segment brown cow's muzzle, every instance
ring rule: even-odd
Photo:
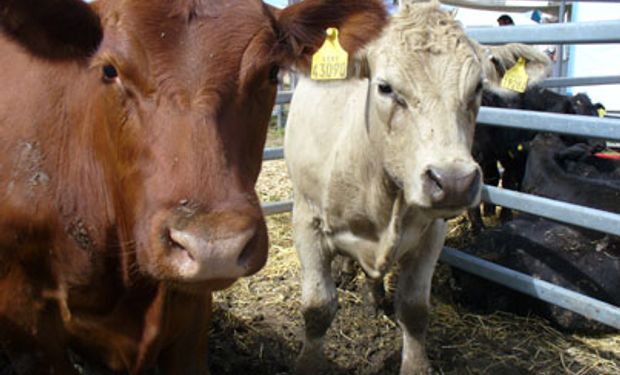
[[[265,224],[259,209],[233,210],[206,213],[182,208],[174,211],[159,226],[159,253],[155,261],[162,263],[152,268],[162,270],[164,274],[159,277],[185,283],[201,282],[215,280],[232,280],[255,273],[264,265],[267,255],[267,236]]]

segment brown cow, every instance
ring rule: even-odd
[[[0,83],[0,326],[0,345],[19,374],[77,374],[66,354],[69,346],[84,357],[132,374],[143,373],[158,363],[161,374],[207,374],[206,345],[212,292],[259,270],[266,260],[267,233],[254,187],[260,168],[266,128],[275,97],[278,66],[294,65],[306,70],[312,53],[321,45],[326,26],[340,27],[342,44],[352,54],[377,33],[386,20],[380,0],[308,0],[279,12],[257,0],[103,0],[87,8],[77,0],[0,0]]]

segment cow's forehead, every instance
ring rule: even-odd
[[[438,62],[433,60],[442,60],[443,64],[461,66],[467,60],[473,59],[477,60],[476,52],[465,33],[460,23],[454,19],[452,15],[440,9],[436,3],[418,4],[401,7],[400,11],[394,15],[389,25],[385,30],[380,40],[374,44],[379,50],[377,54],[392,57],[388,59],[395,61],[405,69],[414,69],[422,64],[434,64]]]
[[[189,86],[203,87],[206,82],[234,82],[239,76],[244,52],[259,33],[273,33],[271,16],[260,1],[246,0],[222,1],[184,0],[153,0],[149,1],[129,0],[108,0],[101,8],[104,27],[104,49],[108,48],[115,53],[129,65],[139,65],[133,70],[149,77],[140,77],[157,81],[180,82]],[[256,57],[267,57],[269,45],[265,45],[265,53]]]

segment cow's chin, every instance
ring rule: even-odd
[[[215,241],[211,238],[194,236],[194,233],[203,233],[186,226],[186,230],[178,230],[172,229],[164,214],[150,221],[151,229],[148,237],[143,237],[137,252],[136,261],[141,272],[157,280],[191,289],[198,288],[202,285],[210,289],[216,290],[224,288],[239,278],[252,275],[261,269],[266,262],[268,245],[265,222],[260,222],[255,226],[244,226],[239,230],[230,233],[214,232],[218,236]],[[230,228],[235,226],[234,220],[230,220]],[[199,222],[205,226],[211,223]]]
[[[431,203],[429,198],[425,197],[425,199],[413,199],[407,202],[408,207],[420,209],[427,217],[434,219],[451,219],[464,214],[467,209],[475,207],[480,204],[480,194],[478,194],[472,201],[465,205],[441,207],[434,207]]]
[[[475,207],[479,205],[481,200],[481,189],[478,188],[465,196],[460,196],[450,202],[434,202],[429,194],[425,193],[421,186],[411,184],[403,189],[403,193],[405,200],[405,204],[410,208],[417,208],[430,218],[435,219],[450,219],[462,215],[467,209]]]
[[[213,280],[194,282],[166,281],[166,283],[170,288],[187,294],[191,294],[198,295],[211,292],[225,289],[233,285],[238,279],[211,279]]]
[[[221,290],[231,285],[239,278],[249,276],[260,270],[266,262],[267,250],[266,235],[254,239],[260,243],[251,242],[241,253],[239,260],[233,266],[229,266],[228,262],[221,262],[216,259],[212,262],[200,262],[195,259],[183,249],[170,248],[156,243],[148,248],[148,252],[142,253],[138,251],[138,263],[140,269],[154,279],[165,282],[179,289],[188,290]]]
[[[453,207],[439,208],[425,207],[424,210],[427,215],[428,216],[434,219],[443,219],[448,220],[459,216],[463,214],[467,208],[465,207]]]

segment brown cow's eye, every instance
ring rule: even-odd
[[[269,74],[269,78],[270,82],[274,84],[279,84],[278,77],[280,67],[277,65],[275,65],[271,67]]]
[[[117,77],[118,79],[118,72],[116,68],[112,65],[111,64],[107,64],[102,67],[102,72],[104,81],[109,82],[113,82]]]

